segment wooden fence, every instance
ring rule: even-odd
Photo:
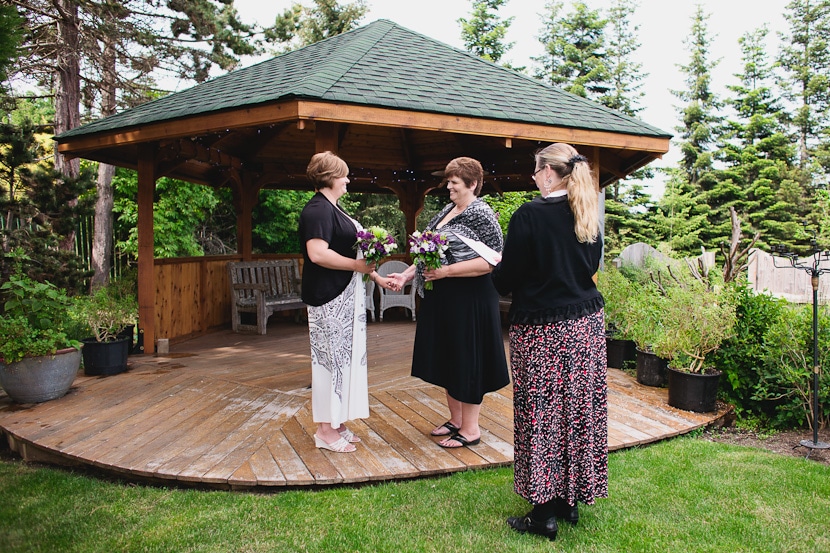
[[[775,296],[784,298],[793,303],[806,304],[812,304],[813,298],[813,292],[810,273],[802,269],[797,269],[792,267],[789,260],[784,258],[775,258],[770,254],[757,249],[752,251],[749,260],[748,275],[749,281],[757,292],[766,291]],[[823,278],[819,277],[819,287],[818,292],[819,304],[830,304],[830,273],[826,273]],[[800,259],[805,265],[813,266],[813,257]],[[830,270],[830,260],[820,264],[821,268]]]
[[[788,259],[773,256],[757,248],[750,253],[747,272],[749,282],[756,291],[769,293],[774,296],[787,299],[790,303],[805,304],[812,304],[813,293],[810,273],[802,269],[793,268]],[[614,263],[628,263],[638,266],[645,266],[647,257],[665,261],[669,259],[653,247],[643,243],[636,243],[625,248]],[[818,299],[820,304],[830,304],[830,272],[825,277],[819,279]],[[713,263],[714,252],[707,252],[706,257],[707,263]],[[812,266],[813,257],[800,259],[804,264]],[[820,267],[830,270],[830,261],[826,261]]]

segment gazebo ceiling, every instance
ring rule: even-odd
[[[563,141],[595,154],[591,160],[598,160],[600,185],[605,186],[667,153],[671,135],[633,118],[430,39],[388,21],[382,20],[67,132],[55,138],[63,154],[137,169],[141,144],[153,146],[158,175],[220,187],[235,182],[250,182],[261,188],[306,189],[305,168],[311,156],[322,149],[336,150],[350,165],[351,191],[381,191],[390,184],[422,183],[429,188],[437,183],[431,172],[443,169],[449,159],[464,155],[479,158],[487,172],[485,190],[503,191],[531,189],[532,152],[550,142]]]

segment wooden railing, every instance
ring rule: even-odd
[[[231,298],[227,267],[228,261],[241,261],[242,255],[215,256],[159,259],[154,260],[155,298],[155,338],[167,338],[171,344],[221,328],[231,327]],[[257,259],[299,258],[300,266],[302,271],[302,256],[298,254],[253,256]],[[291,316],[284,313],[273,316]]]

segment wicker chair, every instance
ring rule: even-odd
[[[379,321],[383,322],[383,314],[385,310],[394,307],[403,307],[409,310],[411,314],[412,321],[416,321],[415,299],[416,291],[415,287],[410,284],[400,291],[395,291],[379,288],[379,292],[380,302],[378,310]],[[394,260],[383,262],[377,269],[378,274],[385,277],[392,273],[400,273],[406,270],[408,266],[406,263]]]

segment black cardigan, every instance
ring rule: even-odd
[[[578,242],[574,230],[574,219],[566,195],[550,199],[538,198],[519,207],[510,220],[502,260],[495,268],[492,275],[495,286],[502,296],[512,293],[512,302],[508,316],[512,324],[542,324],[578,318],[596,312],[604,306],[604,301],[592,278],[598,270],[602,254],[601,235],[594,244]]]
[[[309,201],[301,212],[299,223],[300,244],[304,259],[301,294],[303,302],[312,306],[320,306],[336,298],[348,285],[354,273],[353,271],[330,269],[313,263],[308,256],[307,241],[315,237],[326,241],[331,249],[343,256],[356,259],[357,253],[354,247],[356,240],[356,228],[352,219],[334,205],[322,194],[318,192]]]

